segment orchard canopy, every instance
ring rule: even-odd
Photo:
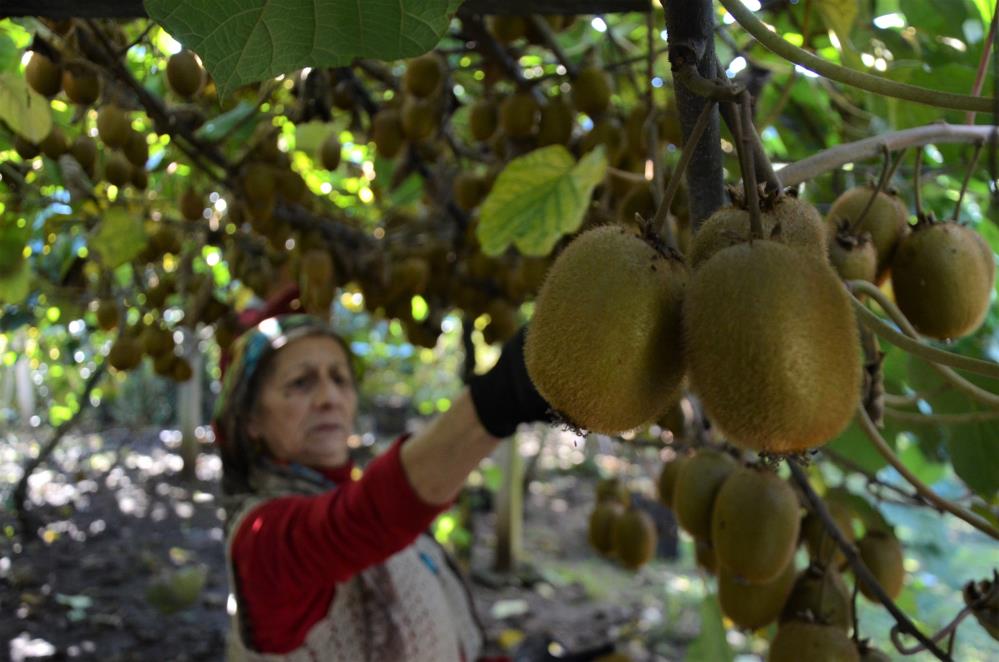
[[[86,407],[111,403],[132,371],[150,368],[166,379],[218,387],[218,358],[240,330],[239,314],[298,285],[300,308],[335,320],[372,370],[389,355],[371,337],[385,320],[393,342],[432,351],[450,329],[465,329],[466,376],[532,317],[548,270],[580,234],[608,225],[654,247],[655,258],[678,266],[691,285],[676,295],[676,351],[690,351],[674,375],[690,435],[676,433],[674,450],[730,442],[772,465],[786,458],[801,504],[831,522],[806,476],[823,492],[847,489],[822,484],[825,465],[870,487],[890,475],[904,499],[937,512],[994,545],[999,533],[999,310],[994,303],[997,214],[995,3],[991,0],[668,0],[518,1],[402,0],[398,2],[183,0],[32,1],[0,3],[0,354],[4,379],[0,407],[11,423],[60,430]],[[971,612],[996,637],[999,588],[971,576],[963,599]],[[947,657],[881,590],[871,598],[889,608],[905,640]],[[595,253],[569,289],[584,292],[624,265]],[[859,529],[882,535],[876,500],[853,495]],[[638,316],[575,309],[587,327],[629,327]],[[743,300],[784,302],[762,323],[737,304],[757,278],[767,282]],[[743,277],[703,284],[740,250],[746,253]],[[807,208],[808,221],[775,216],[788,199]],[[591,346],[599,364],[634,347]],[[14,407],[26,382],[44,405]],[[430,394],[419,403],[423,415],[448,406]],[[783,392],[765,370],[772,369],[795,376]],[[659,408],[634,423],[655,421],[671,403],[657,398]],[[774,246],[781,264],[752,257]],[[946,477],[955,488],[941,496],[933,485]],[[617,310],[635,310],[625,287]],[[790,423],[773,412],[782,408],[799,413]],[[367,390],[393,388],[375,375]]]

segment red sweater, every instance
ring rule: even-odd
[[[323,472],[338,485],[337,489],[315,496],[290,496],[271,500],[252,510],[242,522],[233,540],[232,557],[253,637],[252,646],[259,651],[269,653],[287,653],[302,645],[309,630],[326,615],[334,597],[337,583],[346,581],[367,567],[380,563],[412,543],[449,504],[429,505],[417,495],[403,469],[399,451],[404,439],[400,439],[387,451],[371,462],[359,480],[350,480],[351,466]]]

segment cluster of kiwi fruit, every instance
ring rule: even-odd
[[[648,514],[634,505],[626,485],[617,478],[607,478],[598,482],[595,489],[595,504],[588,521],[588,540],[593,549],[606,558],[615,560],[628,569],[637,570],[653,557],[657,544],[657,534],[654,522]]]

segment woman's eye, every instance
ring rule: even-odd
[[[303,388],[307,386],[311,383],[311,376],[306,375],[293,379],[290,383],[291,386],[297,388]]]

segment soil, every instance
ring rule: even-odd
[[[220,461],[207,439],[193,481],[182,478],[178,433],[169,430],[112,428],[65,438],[53,458],[32,475],[30,498],[35,535],[26,538],[19,532],[7,488],[0,529],[0,659],[23,660],[184,661],[224,659],[227,589],[222,550],[222,514],[218,499]],[[523,540],[524,560],[516,574],[499,574],[491,570],[495,547],[495,519],[487,504],[475,514],[470,555],[472,590],[491,641],[504,644],[516,661],[553,659],[552,654],[584,653],[572,659],[586,660],[616,648],[636,661],[680,659],[684,645],[697,633],[696,606],[666,604],[664,584],[686,577],[672,564],[657,560],[635,575],[595,556],[586,543],[586,522],[593,499],[594,473],[581,475],[559,466],[567,442],[571,453],[582,448],[581,441],[548,443],[526,497]],[[206,582],[191,604],[171,612],[169,603],[154,606],[147,597],[151,584],[184,568],[204,568]],[[0,445],[0,485],[15,484],[32,435],[8,435],[7,443]],[[675,526],[666,510],[636,495],[658,520],[663,534],[660,553],[676,555]]]

